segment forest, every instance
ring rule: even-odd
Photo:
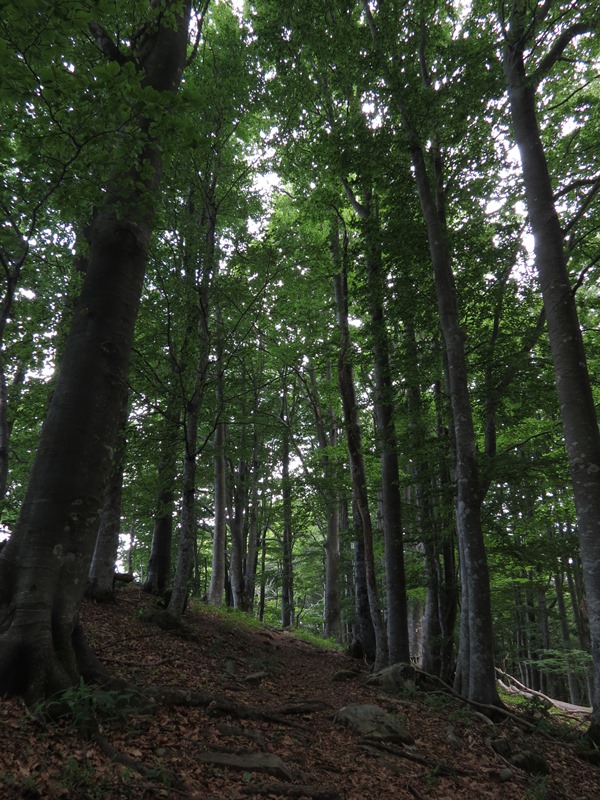
[[[135,580],[177,620],[191,599],[239,610],[283,629],[301,629],[343,643],[375,668],[410,661],[473,703],[501,708],[497,678],[591,709],[590,738],[600,744],[600,436],[596,411],[600,389],[600,10],[593,0],[207,0],[23,0],[2,5],[0,34],[0,695],[22,697],[30,707],[84,682],[110,681],[78,618],[84,596],[109,605],[121,580]]]

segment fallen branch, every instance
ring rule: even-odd
[[[496,667],[496,672],[504,678],[511,682],[515,685],[516,689],[513,689],[513,693],[522,694],[540,698],[559,710],[567,712],[578,713],[591,714],[591,708],[576,705],[553,699],[539,691],[531,689],[519,681],[514,676]],[[509,692],[512,688],[509,683],[506,687]]]

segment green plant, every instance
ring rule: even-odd
[[[94,685],[88,685],[81,678],[79,684],[56,694],[36,708],[36,713],[40,716],[56,720],[65,718],[71,720],[79,730],[91,730],[97,722],[129,722],[132,714],[150,713],[151,703],[138,692],[133,690],[106,690]]]
[[[332,639],[326,639],[308,631],[300,629],[295,629],[292,634],[297,638],[319,647],[330,650],[343,652],[346,648],[341,644],[337,641]]]
[[[549,794],[549,781],[547,776],[543,776],[535,779],[528,790],[526,795],[529,800],[546,800]]]

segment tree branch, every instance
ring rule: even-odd
[[[92,21],[87,24],[91,34],[95,41],[98,48],[110,61],[114,61],[122,65],[129,63],[135,63],[134,59],[122,52],[105,29],[98,23]]]
[[[593,28],[587,23],[580,22],[572,25],[565,30],[561,34],[541,61],[538,67],[532,75],[532,80],[535,85],[539,84],[554,65],[558,61],[565,50],[574,38],[583,34],[592,32]]]

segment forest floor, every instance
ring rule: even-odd
[[[146,767],[144,775],[113,760],[97,743],[85,740],[70,721],[45,724],[16,700],[0,700],[0,795],[4,800],[53,799],[107,800],[125,798],[136,800],[181,799],[312,798],[316,800],[386,800],[394,798],[445,800],[521,800],[597,800],[600,796],[600,767],[579,758],[576,743],[568,738],[566,716],[540,716],[528,725],[511,718],[492,726],[480,715],[470,713],[458,699],[439,691],[425,692],[407,686],[403,697],[392,697],[367,684],[368,666],[344,654],[311,644],[286,631],[247,625],[237,616],[204,608],[188,610],[184,618],[185,629],[167,632],[143,618],[156,606],[136,586],[119,589],[117,603],[107,607],[85,601],[81,618],[93,650],[110,670],[136,687],[165,686],[185,688],[197,706],[139,707],[134,712],[113,692],[96,694],[84,686],[67,699],[79,722],[92,702],[104,737],[120,753]],[[400,717],[415,741],[411,746],[368,740],[332,720],[337,710],[350,704],[374,704]],[[533,774],[509,763],[510,752],[533,752],[544,757],[548,774]],[[502,756],[492,746],[493,740],[505,740]],[[570,721],[571,732],[585,724]]]

